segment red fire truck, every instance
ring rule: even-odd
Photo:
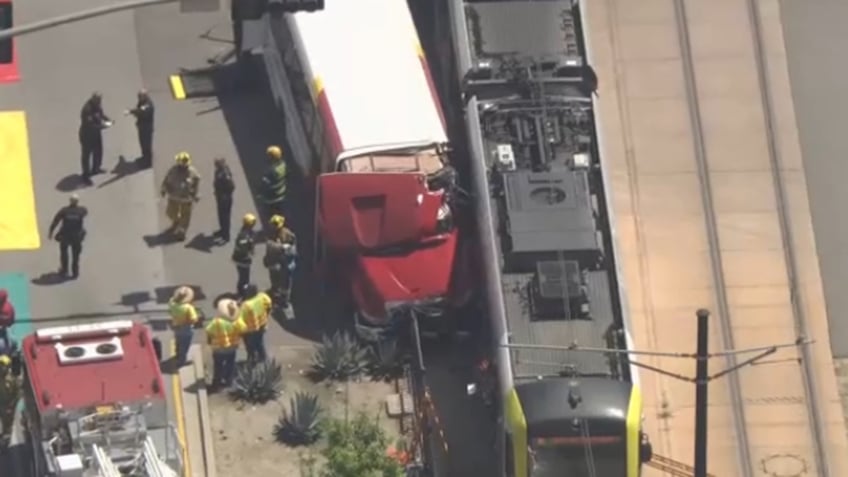
[[[403,0],[359,0],[330,2],[321,11],[268,17],[270,38],[263,54],[271,88],[286,111],[290,142],[301,154],[316,160],[306,167],[318,175],[316,190],[316,233],[320,242],[318,260],[331,265],[334,273],[352,298],[357,333],[370,342],[391,334],[413,314],[421,319],[422,326],[449,330],[456,314],[450,312],[469,300],[468,273],[460,194],[450,156],[442,111],[409,9]]]
[[[174,477],[182,474],[182,448],[169,416],[165,389],[150,331],[145,325],[127,320],[101,323],[40,329],[22,341],[24,418],[26,433],[32,449],[33,475],[41,477],[81,477],[91,475],[106,477],[128,475]]]

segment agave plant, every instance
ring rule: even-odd
[[[378,342],[370,349],[368,367],[368,372],[372,379],[376,381],[390,381],[398,378],[402,376],[404,372],[404,357],[396,340],[383,340]]]
[[[337,332],[330,337],[324,336],[312,359],[311,373],[315,379],[328,379],[343,381],[360,374],[366,370],[368,362],[368,350],[362,347],[358,341],[349,334],[344,332]]]
[[[291,446],[309,445],[317,441],[321,436],[321,426],[324,411],[318,400],[318,396],[312,393],[298,392],[291,398],[289,410],[283,412],[275,426],[273,432],[276,440]]]
[[[282,389],[283,373],[281,366],[275,359],[253,364],[245,363],[239,365],[230,393],[233,399],[254,404],[263,404],[279,397]]]

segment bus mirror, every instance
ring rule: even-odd
[[[477,384],[474,383],[470,383],[466,385],[466,392],[468,396],[472,396],[476,395],[478,391]]]

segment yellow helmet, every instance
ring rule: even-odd
[[[182,165],[189,165],[191,161],[191,159],[189,153],[185,152],[179,152],[175,157],[177,164]]]
[[[5,367],[10,366],[11,364],[11,360],[9,356],[7,355],[3,355],[1,356],[0,357],[0,366]]]
[[[280,147],[275,145],[274,145],[267,147],[266,153],[271,159],[276,160],[280,160],[282,157],[282,151]]]
[[[255,215],[251,213],[248,213],[243,216],[243,225],[248,226],[252,226],[256,223],[256,219],[257,220]]]
[[[274,227],[275,228],[280,229],[284,227],[285,223],[285,218],[281,215],[273,215],[270,219],[269,221],[270,225]]]

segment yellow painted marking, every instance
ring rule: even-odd
[[[313,93],[315,101],[317,101],[320,95],[324,90],[324,86],[323,79],[319,76],[316,75],[313,80],[313,84],[312,85],[313,89]]]
[[[21,111],[0,112],[0,212],[0,250],[30,250],[40,248],[40,238],[37,220],[32,178],[25,113]]]
[[[426,56],[422,46],[420,42],[416,41],[415,46],[416,52],[420,59],[421,58],[425,58]]]
[[[186,95],[182,79],[180,75],[172,75],[169,79],[170,84],[174,98],[178,100],[182,100],[186,98]]]
[[[183,407],[181,382],[179,376],[179,369],[176,369],[172,377],[172,391],[176,416],[178,437],[181,448],[184,471],[183,476],[188,477],[192,476],[191,467],[187,447],[187,442],[185,426],[185,419]],[[171,341],[171,356],[176,357],[176,350],[175,341]]]

